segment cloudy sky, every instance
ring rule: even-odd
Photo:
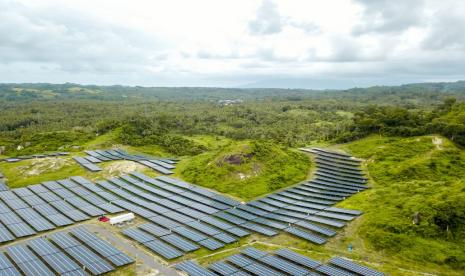
[[[357,86],[386,85],[430,81],[452,81],[465,79],[465,0],[408,0],[404,1],[376,0],[195,0],[172,0],[168,1],[148,0],[26,0],[22,1],[0,0],[0,82],[46,82],[59,83],[68,82],[109,85],[114,84],[153,86],[190,86],[344,88]]]

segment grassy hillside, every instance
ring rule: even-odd
[[[425,265],[431,268],[431,272],[448,268],[464,272],[465,265],[465,152],[444,138],[436,136],[428,136],[408,138],[389,138],[372,136],[343,146],[346,150],[359,157],[365,158],[374,188],[342,202],[339,206],[360,209],[365,212],[355,229],[349,227],[348,231],[353,231],[346,241],[357,243],[361,250],[381,254],[408,264],[412,267]]]
[[[245,200],[249,200],[256,197],[270,192],[296,183],[306,178],[310,165],[308,157],[301,153],[280,147],[270,143],[260,142],[230,142],[229,144],[212,151],[184,160],[179,165],[177,171],[180,176],[187,181],[208,187],[216,190]]]

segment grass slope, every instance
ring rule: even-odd
[[[345,243],[352,242],[368,252],[377,252],[381,257],[395,259],[411,268],[423,269],[445,275],[459,275],[451,271],[465,271],[465,152],[443,137],[431,136],[408,138],[390,138],[373,136],[343,146],[344,149],[359,157],[365,158],[374,188],[343,201],[340,206],[350,208],[360,209],[365,212],[355,228],[350,226],[346,231],[351,231],[351,236],[346,236]],[[413,223],[413,217],[419,218],[417,222]],[[335,240],[335,244],[342,241]]]
[[[187,181],[201,185],[242,199],[247,201],[256,197],[296,183],[305,179],[310,166],[309,160],[307,156],[301,153],[288,149],[282,148],[272,144],[263,142],[231,142],[217,149],[182,161],[176,170],[177,174]]]

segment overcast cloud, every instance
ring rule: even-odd
[[[50,82],[54,83],[73,82],[86,84],[164,86],[284,87],[323,88],[347,88],[355,86],[386,85],[430,81],[452,81],[465,79],[465,2],[460,0],[410,0],[406,1],[368,0],[311,1],[303,0],[238,0],[232,1],[210,0],[184,1],[130,0],[26,0],[22,1],[0,0],[0,82]]]

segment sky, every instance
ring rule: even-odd
[[[185,0],[160,1],[156,0],[26,0],[22,1],[0,0],[0,82],[9,83],[35,82],[96,84],[101,85],[179,86],[258,87],[331,89],[426,82],[465,80],[465,0],[409,0],[405,1],[371,0]]]

